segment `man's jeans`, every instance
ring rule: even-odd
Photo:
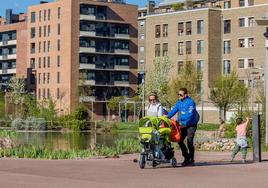
[[[184,157],[186,161],[193,161],[194,159],[195,148],[194,147],[194,138],[197,127],[198,126],[193,126],[191,127],[185,127],[181,129],[181,139],[179,143],[180,149],[181,147],[182,154]],[[187,136],[187,142],[188,150],[184,142],[184,141]],[[188,151],[189,149],[189,153]]]

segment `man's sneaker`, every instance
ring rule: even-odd
[[[187,166],[191,163],[190,162],[189,160],[184,160],[183,164],[182,162],[181,165],[182,166]]]
[[[195,160],[192,159],[189,161],[189,165],[194,166],[195,166]]]

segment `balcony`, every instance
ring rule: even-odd
[[[95,69],[96,68],[95,64],[94,64],[80,63],[80,65],[79,69]]]
[[[96,52],[96,48],[94,47],[80,47],[80,53],[95,53]]]
[[[92,37],[96,36],[96,32],[94,31],[80,31],[80,37]]]
[[[81,13],[80,18],[80,20],[96,20],[96,15],[91,14],[89,15],[82,15]]]
[[[7,41],[0,41],[0,46],[5,46],[12,45],[16,45],[17,44],[17,40],[11,40]]]
[[[129,81],[114,81],[114,84],[115,86],[128,87],[130,86]]]
[[[9,60],[18,58],[16,56],[16,54],[11,54],[7,56],[8,61]]]
[[[130,35],[128,34],[121,34],[115,33],[114,36],[115,38],[122,39],[130,39]]]
[[[95,81],[96,80],[84,80],[82,85],[92,85],[92,86],[96,84]]]
[[[96,100],[96,97],[94,96],[80,96],[79,99],[80,102],[92,102]]]
[[[129,66],[127,65],[115,65],[114,68],[116,70],[129,70]]]
[[[127,49],[114,49],[114,53],[117,54],[130,55],[130,51]]]
[[[0,74],[16,74],[16,68],[12,68],[14,69],[0,69]]]

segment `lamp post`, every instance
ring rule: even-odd
[[[265,42],[266,53],[265,62],[265,94],[265,98],[266,106],[265,104],[266,118],[265,122],[266,132],[266,145],[268,145],[268,16],[267,16],[255,20],[258,25],[261,26],[265,26],[266,28],[264,35],[266,39]]]

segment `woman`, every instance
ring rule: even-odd
[[[161,103],[159,102],[157,94],[155,92],[151,92],[148,97],[149,103],[147,111],[147,116],[159,117],[163,115],[163,108]]]

